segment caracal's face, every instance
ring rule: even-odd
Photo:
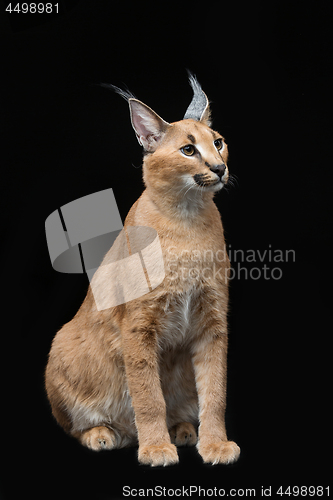
[[[222,136],[203,123],[190,119],[172,123],[156,150],[145,158],[146,177],[155,176],[164,186],[178,184],[178,187],[184,189],[184,196],[186,192],[185,187],[191,190],[209,191],[214,192],[221,190],[228,180],[228,169],[227,165],[228,153],[227,146]]]

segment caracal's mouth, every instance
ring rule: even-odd
[[[223,179],[224,175],[221,180],[217,175],[216,177],[218,178],[213,178],[208,174],[195,174],[193,177],[194,182],[201,188],[203,188],[208,191],[217,191],[223,188],[224,184],[226,183],[227,179]]]

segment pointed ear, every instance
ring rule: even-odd
[[[207,103],[207,105],[200,119],[200,121],[209,127],[211,127],[212,123],[211,116],[211,112],[209,103]]]
[[[206,125],[210,127],[212,123],[211,122],[211,115],[209,101],[206,94],[204,93],[200,84],[195,76],[188,70],[189,82],[192,88],[193,92],[193,97],[191,102],[185,114],[183,119],[192,119],[203,122]]]
[[[146,151],[150,152],[154,152],[158,146],[159,141],[162,139],[170,124],[166,122],[160,117],[150,108],[139,100],[132,98],[128,100],[130,108],[131,118],[132,125],[136,134],[139,144],[143,146]]]

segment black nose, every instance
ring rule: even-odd
[[[224,174],[226,169],[226,165],[224,164],[220,164],[216,165],[210,166],[210,170],[215,173],[216,173],[221,179]]]

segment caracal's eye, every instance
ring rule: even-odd
[[[217,150],[221,150],[223,146],[223,141],[222,139],[218,139],[214,141],[214,144]]]
[[[195,154],[196,151],[194,146],[192,145],[187,145],[182,148],[181,147],[181,152],[185,155],[187,156],[191,156]]]

